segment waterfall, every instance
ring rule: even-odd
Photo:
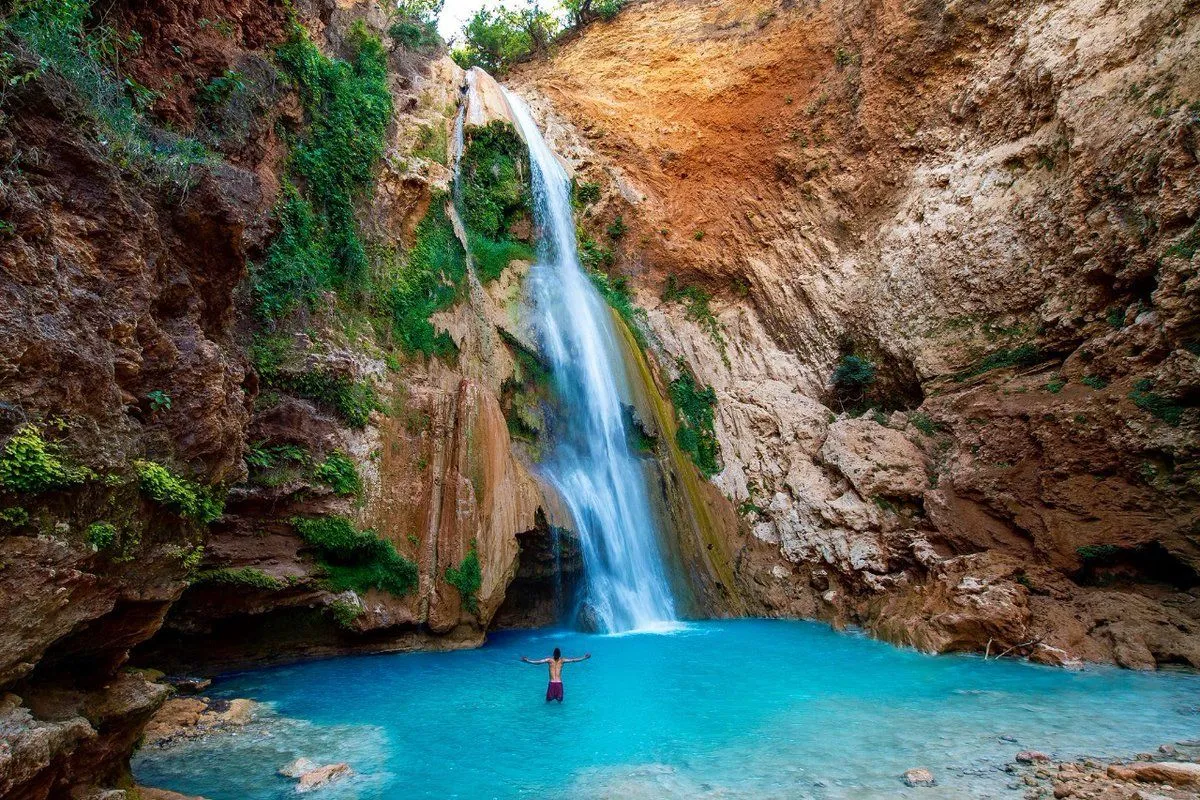
[[[579,262],[569,178],[542,136],[524,99],[504,90],[513,118],[529,148],[535,221],[538,232],[537,261],[529,274],[528,285],[534,310],[534,325],[543,355],[552,367],[561,409],[552,440],[539,466],[542,475],[555,487],[567,505],[580,538],[586,577],[586,601],[599,628],[610,632],[655,629],[675,619],[675,606],[667,581],[656,522],[647,494],[646,473],[628,446],[621,404],[630,397],[611,313]]]

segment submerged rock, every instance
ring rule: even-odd
[[[302,775],[315,769],[317,765],[308,758],[300,757],[281,767],[277,770],[277,774],[283,777],[295,779],[299,779]]]
[[[925,768],[913,768],[905,771],[902,775],[901,778],[906,785],[910,787],[926,787],[936,785],[936,780],[931,771]]]
[[[323,787],[332,782],[349,776],[354,773],[347,763],[342,762],[322,766],[308,771],[301,775],[296,789],[297,793],[304,793]]]

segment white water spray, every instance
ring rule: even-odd
[[[569,178],[542,136],[524,100],[505,90],[505,96],[530,153],[535,222],[539,231],[538,258],[528,277],[541,349],[552,367],[563,413],[548,455],[541,463],[542,474],[555,486],[568,506],[581,541],[587,581],[587,603],[593,608],[597,623],[608,632],[656,629],[676,619],[675,605],[665,575],[659,535],[647,495],[645,471],[629,450],[622,413],[622,398],[630,397],[614,324],[606,305],[581,266],[577,251]]]

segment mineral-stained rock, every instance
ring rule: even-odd
[[[1193,787],[1200,786],[1200,764],[1191,762],[1134,762],[1129,764],[1109,766],[1107,772],[1108,776],[1122,780],[1164,784],[1182,787]]]
[[[843,474],[863,498],[879,496],[909,498],[921,496],[928,487],[924,455],[902,432],[882,426],[872,420],[859,418],[839,420],[829,427],[828,435],[820,451],[820,457]]]

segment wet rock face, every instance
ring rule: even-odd
[[[716,428],[724,469],[712,480],[738,508],[751,537],[727,528],[742,587],[772,612],[861,624],[888,638],[932,649],[989,649],[1061,663],[1090,658],[1139,667],[1196,662],[1200,596],[1194,537],[1200,498],[1192,470],[1197,444],[1197,309],[1193,296],[1200,193],[1195,106],[1200,77],[1190,52],[1200,36],[1195,8],[1143,3],[1099,15],[1083,3],[1026,3],[981,13],[890,5],[884,13],[853,0],[820,8],[724,3],[701,8],[672,0],[654,0],[625,10],[612,25],[590,27],[551,60],[527,65],[513,78],[580,179],[601,183],[604,193],[585,220],[597,239],[618,214],[630,230],[616,244],[616,271],[637,287],[662,364],[682,358],[718,395]],[[852,353],[875,364],[874,384],[849,401],[830,381],[840,357]],[[708,294],[706,310],[663,294],[668,276]]]
[[[493,621],[494,628],[527,628],[551,625],[568,618],[575,607],[577,593],[584,579],[582,554],[577,537],[569,530],[550,526],[540,514],[537,527],[517,535],[519,553],[516,573],[506,592],[504,603],[498,610]]]

